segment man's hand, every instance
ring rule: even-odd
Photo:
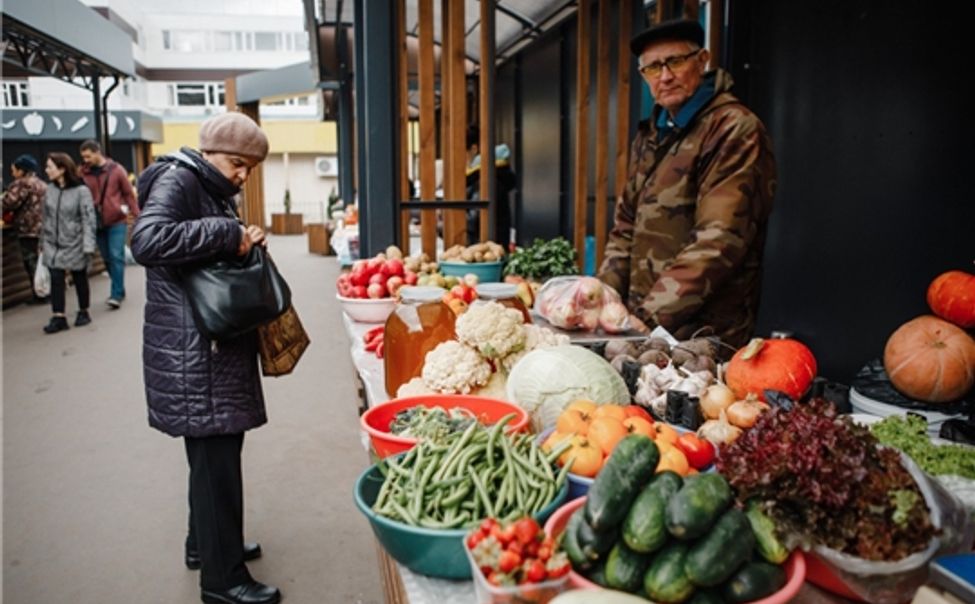
[[[265,235],[262,229],[254,225],[246,226],[240,226],[243,232],[238,250],[238,256],[243,256],[249,253],[252,246],[256,244],[266,247],[266,242]]]

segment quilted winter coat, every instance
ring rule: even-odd
[[[42,229],[39,248],[43,255],[43,264],[50,268],[74,271],[84,270],[88,266],[90,257],[96,249],[95,218],[93,202],[87,187],[82,184],[63,189],[55,184],[47,186],[43,208]]]
[[[195,151],[184,147],[180,152],[162,158],[144,172],[138,183],[141,213],[134,227],[131,244],[134,259],[146,267],[147,283],[143,335],[144,378],[150,425],[170,435],[197,437],[240,433],[266,423],[265,405],[260,381],[256,332],[214,344],[198,332],[179,277],[179,269],[186,264],[235,256],[242,236],[241,226],[227,214],[238,189]]]

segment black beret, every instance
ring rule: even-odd
[[[684,40],[696,43],[699,47],[704,47],[704,31],[702,27],[697,21],[689,20],[673,20],[654,25],[632,38],[630,42],[630,48],[633,54],[639,56],[649,43],[660,40]]]

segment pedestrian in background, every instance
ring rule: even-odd
[[[185,566],[200,569],[201,598],[205,602],[236,604],[274,604],[280,600],[280,590],[253,580],[244,561],[261,556],[259,544],[245,544],[243,536],[243,490],[241,454],[245,431],[262,426],[267,420],[258,364],[257,331],[214,344],[197,329],[179,274],[182,267],[246,256],[253,245],[264,245],[264,232],[256,226],[243,227],[238,221],[233,200],[255,166],[264,160],[268,151],[268,139],[253,120],[235,111],[204,121],[199,130],[200,152],[185,147],[175,154],[163,157],[143,172],[138,187],[143,211],[133,230],[131,246],[135,260],[146,267],[146,301],[143,341],[144,376],[150,426],[170,435],[183,438],[189,466],[189,527],[185,545]]]
[[[110,295],[106,303],[110,309],[118,309],[125,297],[124,277],[125,261],[125,245],[127,237],[127,216],[129,211],[138,216],[138,210],[133,189],[125,169],[120,165],[103,155],[100,144],[93,140],[85,140],[80,147],[80,153],[83,161],[82,176],[91,193],[95,206],[98,220],[96,237],[99,249],[108,270],[111,282]]]
[[[66,271],[71,272],[77,295],[79,308],[74,326],[82,326],[91,322],[89,311],[90,294],[87,273],[90,258],[95,250],[95,214],[91,194],[78,175],[77,166],[68,154],[53,151],[47,157],[45,170],[51,184],[47,187],[43,209],[43,223],[41,245],[44,265],[51,270],[51,300],[53,315],[48,325],[43,328],[45,333],[52,334],[69,328],[65,313],[66,295]]]
[[[25,154],[16,158],[10,167],[11,174],[15,180],[3,195],[2,207],[4,211],[12,211],[14,215],[13,223],[16,230],[23,264],[29,278],[33,294],[30,304],[40,304],[47,303],[47,297],[39,296],[34,288],[34,277],[37,266],[39,250],[39,241],[42,225],[42,212],[47,186],[37,175],[39,167],[33,156]]]

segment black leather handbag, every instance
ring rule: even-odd
[[[288,285],[263,247],[255,244],[246,256],[232,260],[221,260],[207,264],[186,268],[181,271],[182,284],[189,300],[195,322],[200,332],[210,340],[219,341],[231,339],[251,331],[283,314],[291,306],[291,293]]]

